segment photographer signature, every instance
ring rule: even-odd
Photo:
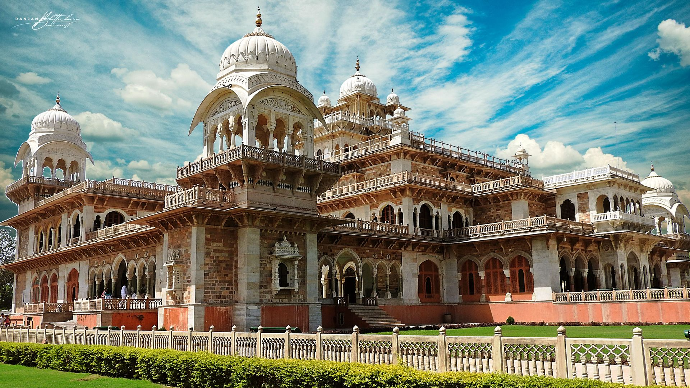
[[[74,14],[67,14],[53,13],[52,11],[48,11],[42,17],[26,18],[15,18],[16,21],[28,21],[25,23],[21,23],[12,27],[14,28],[25,25],[31,25],[32,30],[39,30],[45,27],[59,27],[66,28],[70,26],[74,23],[79,20],[72,15]]]

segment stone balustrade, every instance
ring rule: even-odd
[[[596,167],[583,170],[575,171],[569,173],[561,174],[545,177],[543,178],[544,186],[549,189],[563,187],[582,183],[602,180],[612,178],[621,178],[636,182],[640,182],[639,175],[608,165],[600,167]]]
[[[72,312],[74,307],[73,303],[69,302],[51,303],[53,302],[41,302],[39,303],[29,303],[24,305],[24,313],[41,313],[64,312]]]
[[[553,301],[559,303],[601,302],[639,301],[644,300],[675,300],[690,299],[687,288],[674,288],[652,289],[647,289],[638,290],[602,290],[590,291],[553,293]]]
[[[79,181],[63,180],[55,178],[51,178],[40,176],[25,176],[7,186],[5,190],[6,193],[10,193],[19,187],[29,183],[49,185],[63,187],[69,187],[74,185]]]
[[[527,376],[546,376],[562,378],[577,378],[640,385],[664,385],[687,386],[685,366],[690,362],[690,342],[683,340],[659,340],[643,339],[641,328],[634,328],[631,339],[568,338],[564,327],[554,329],[556,336],[532,338],[504,337],[500,327],[496,327],[493,336],[446,336],[446,328],[441,328],[438,335],[401,335],[396,327],[391,335],[361,334],[356,326],[350,334],[327,334],[319,327],[316,333],[293,333],[289,325],[284,333],[264,333],[261,327],[253,333],[233,331],[228,332],[200,331],[157,331],[155,326],[150,330],[116,330],[0,328],[0,341],[19,342],[124,346],[152,349],[173,349],[181,351],[206,351],[214,354],[273,359],[295,358],[371,364],[399,364],[422,370],[443,372],[456,371],[483,373],[495,372]]]
[[[470,186],[465,184],[438,177],[407,171],[354,183],[340,183],[328,190],[318,198],[320,202],[348,196],[357,195],[374,191],[386,189],[395,186],[409,184],[415,184],[439,189],[454,190],[470,193]]]
[[[166,196],[165,201],[165,209],[169,209],[184,206],[202,206],[225,207],[234,205],[234,190],[223,190],[213,189],[197,186],[191,188],[186,190],[182,190],[176,193]]]
[[[110,238],[125,234],[129,232],[141,229],[145,229],[149,227],[145,225],[132,224],[128,223],[123,223],[125,224],[120,224],[102,228],[92,232],[87,232],[85,239],[87,241],[98,239],[103,239]]]
[[[477,195],[483,195],[511,190],[528,187],[543,189],[544,187],[544,183],[537,179],[522,175],[515,176],[476,184],[471,186],[472,192]]]
[[[97,298],[99,299],[83,300],[74,301],[74,311],[77,312],[101,311],[108,310],[145,310],[156,309],[162,305],[162,299],[140,298],[128,298],[124,299],[112,298]]]
[[[611,212],[593,214],[592,219],[593,223],[599,222],[614,221],[625,221],[650,227],[654,227],[655,223],[653,218],[646,217],[635,214],[628,213],[621,211],[609,211]]]
[[[344,121],[367,127],[380,127],[391,130],[399,129],[402,125],[397,125],[382,117],[375,118],[373,117],[366,117],[354,114],[347,111],[337,111],[324,116],[324,121],[328,124]],[[323,134],[324,129],[322,123],[318,120],[314,120],[314,128],[320,128],[320,130]],[[402,127],[408,127],[408,124],[403,124]]]
[[[474,238],[479,238],[497,236],[508,234],[526,232],[537,230],[564,230],[575,233],[584,234],[594,233],[593,226],[590,224],[577,222],[548,216],[540,216],[517,220],[513,220],[477,225],[445,231],[444,236],[451,239]]]
[[[391,224],[387,223],[370,221],[342,219],[349,222],[331,228],[332,230],[345,231],[361,233],[366,233],[392,235],[409,235],[409,227],[406,225]]]
[[[212,170],[220,166],[226,165],[234,161],[246,159],[258,161],[265,163],[289,167],[299,168],[333,174],[340,174],[340,164],[325,161],[320,159],[314,159],[299,155],[291,155],[283,152],[255,147],[249,146],[243,144],[238,146],[212,155],[199,160],[177,168],[177,178],[180,179],[186,178],[204,171]]]
[[[36,207],[44,205],[58,200],[72,194],[79,193],[98,194],[129,197],[141,199],[163,200],[167,194],[177,191],[180,187],[134,180],[125,179],[114,178],[104,181],[99,181],[87,180],[66,189],[50,197],[41,200],[37,202]]]

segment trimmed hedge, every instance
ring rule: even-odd
[[[571,388],[579,387],[602,388],[624,387],[622,385],[589,380],[572,380],[543,377],[525,377],[503,374],[483,374],[452,372],[444,373],[422,372],[407,367],[370,365],[355,363],[340,363],[324,361],[277,360],[214,355],[204,352],[186,352],[170,350],[153,350],[111,346],[51,345],[0,342],[0,362],[64,371],[93,373],[106,376],[148,380],[170,386],[190,388],[213,387],[237,387],[252,388],[269,387],[292,388],[312,387],[329,388],[341,387],[364,388],[392,387],[403,388],[444,388],[457,387],[480,388]]]

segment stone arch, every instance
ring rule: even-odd
[[[402,295],[402,277],[401,268],[397,261],[389,264],[389,273],[388,286],[391,298],[400,298]]]
[[[390,203],[385,203],[380,206],[378,211],[379,217],[380,222],[391,224],[396,224],[396,214],[394,205]]]
[[[640,266],[640,261],[636,253],[631,250],[626,256],[626,261],[628,288],[631,289],[640,289],[642,284],[642,274]]]
[[[571,270],[573,267],[572,257],[569,252],[565,251],[559,251],[559,278],[560,282],[561,292],[568,292],[572,290],[571,274]]]
[[[584,291],[586,286],[586,280],[587,260],[585,256],[581,252],[577,252],[574,257],[573,276],[573,291],[577,292]]]
[[[532,293],[534,290],[534,282],[531,263],[528,258],[522,255],[515,255],[509,260],[511,284],[511,293],[515,294],[522,293]]]
[[[607,195],[603,194],[597,197],[596,206],[596,212],[599,213],[606,213],[611,211],[611,204],[609,199]]]
[[[389,266],[386,262],[381,260],[376,263],[375,272],[375,289],[377,296],[382,297],[390,298],[390,294],[388,288]]]
[[[501,264],[503,269],[509,269],[508,263],[506,262],[505,258],[494,252],[491,252],[481,257],[479,261],[479,270],[483,272],[486,268],[485,267],[487,262],[493,258],[497,259]]]
[[[120,224],[126,222],[127,214],[122,211],[118,209],[109,209],[105,214],[103,220],[103,227],[108,227]]]
[[[59,278],[58,273],[56,270],[52,270],[49,277],[49,302],[52,303],[57,303],[58,297],[58,292],[59,284],[58,286]]]
[[[440,302],[441,300],[440,296],[441,280],[439,266],[436,261],[429,258],[420,263],[418,269],[418,295],[421,302]]]
[[[66,297],[67,301],[71,302],[77,299],[79,294],[79,272],[76,268],[72,268],[68,273],[66,281]]]
[[[575,221],[576,219],[576,208],[574,203],[569,199],[565,199],[561,204],[560,207],[560,211],[561,219],[565,219]]]
[[[374,270],[375,264],[372,260],[368,259],[363,259],[361,266],[361,274],[362,292],[364,297],[373,297],[375,292],[375,283]]]
[[[432,204],[426,201],[422,201],[418,206],[418,227],[421,229],[425,229],[430,230],[434,229],[434,223],[435,209]]]
[[[479,261],[472,256],[460,259],[461,264],[458,266],[460,277],[460,293],[463,297],[463,301],[469,297],[473,300],[478,300],[481,295],[481,279],[479,275]]]
[[[500,295],[506,293],[506,288],[505,263],[500,260],[500,256],[494,254],[492,255],[487,255],[482,261],[482,266],[484,274],[484,281],[486,288],[486,295]]]

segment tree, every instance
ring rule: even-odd
[[[11,309],[13,292],[14,274],[10,271],[0,267],[0,310]],[[7,229],[0,229],[0,265],[11,263],[15,259],[16,244],[16,240]]]

